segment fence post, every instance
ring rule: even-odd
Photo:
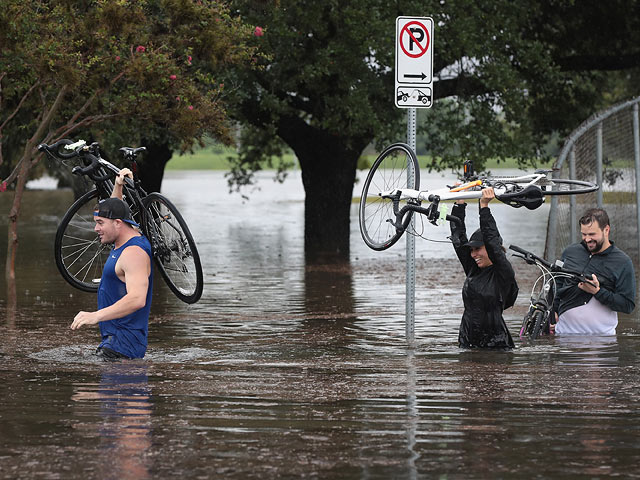
[[[638,254],[640,259],[640,194],[639,196],[640,188],[640,131],[639,110],[638,103],[634,103],[633,108],[633,126],[634,148],[635,171],[636,175],[636,201],[637,225],[638,233],[637,237],[638,241]]]
[[[596,134],[596,182],[600,187],[597,191],[597,204],[598,208],[603,208],[603,187],[602,189],[603,181],[603,122],[600,122],[597,127]]]
[[[571,225],[570,234],[570,244],[577,243],[577,229],[578,231],[577,223],[576,200],[575,195],[570,195],[570,227]],[[569,157],[569,179],[576,179],[575,162],[575,146],[571,150]]]

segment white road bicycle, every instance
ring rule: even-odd
[[[516,208],[523,207],[533,210],[543,204],[545,196],[554,195],[572,195],[589,193],[598,190],[598,185],[589,181],[552,178],[550,170],[537,170],[533,173],[516,176],[479,176],[474,173],[472,163],[466,161],[462,184],[431,190],[420,190],[420,172],[416,155],[409,145],[397,143],[388,147],[381,153],[372,166],[365,181],[360,201],[359,216],[360,230],[365,243],[374,250],[386,250],[397,242],[407,230],[414,212],[425,215],[430,223],[437,224],[437,220],[460,221],[456,217],[444,214],[440,207],[440,202],[448,201],[478,199],[482,196],[481,189],[493,186],[497,199]],[[409,182],[408,169],[413,168],[413,181]],[[428,206],[423,206],[423,202],[428,202]]]

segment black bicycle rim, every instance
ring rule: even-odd
[[[97,292],[103,268],[112,246],[102,244],[94,229],[95,223],[93,215],[94,207],[98,199],[98,190],[92,190],[79,198],[68,210],[59,224],[56,234],[54,246],[54,254],[57,267],[64,279],[72,286],[86,292]]]
[[[379,192],[397,189],[419,189],[420,179],[418,161],[412,149],[406,144],[398,143],[390,146],[383,151],[376,160],[370,170],[365,181],[360,201],[359,216],[360,229],[363,240],[371,249],[380,251],[387,249],[396,243],[410,223],[413,212],[409,210],[402,219],[402,229],[398,229],[390,222],[395,222],[395,217],[393,211],[393,203],[391,199],[380,197]],[[410,164],[414,167],[413,183],[409,185],[407,170]],[[405,204],[403,200],[400,204],[400,209]]]
[[[152,244],[155,262],[169,288],[180,300],[190,304],[197,302],[201,297],[203,289],[203,273],[199,256],[195,242],[185,221],[175,206],[165,197],[158,193],[151,193],[142,200],[147,210],[144,228],[145,232]]]

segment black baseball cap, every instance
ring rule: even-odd
[[[112,197],[100,201],[98,205],[97,211],[94,212],[94,216],[97,216],[109,219],[119,219],[137,228],[141,227],[133,220],[130,209],[126,203],[118,198]]]
[[[463,245],[471,248],[475,248],[483,246],[485,242],[482,233],[480,229],[477,229],[471,236],[468,242]],[[502,239],[503,238],[499,237],[499,241],[502,246]]]
[[[482,233],[480,229],[477,229],[471,236],[468,241],[464,246],[466,246],[471,248],[475,248],[480,247],[484,245],[484,241]]]

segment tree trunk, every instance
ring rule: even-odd
[[[171,158],[173,153],[168,144],[160,144],[144,141],[141,143],[148,149],[144,154],[144,159],[138,166],[138,176],[145,191],[149,193],[154,192],[160,192],[166,164]]]
[[[7,251],[7,255],[5,265],[5,276],[7,288],[8,307],[16,308],[15,300],[16,296],[16,287],[15,282],[16,278],[15,271],[16,260],[18,244],[18,221],[21,205],[21,203],[31,164],[28,158],[23,158],[17,180],[12,206],[8,217],[9,221],[7,230],[8,234]],[[15,301],[11,302],[12,298]]]
[[[346,139],[314,127],[298,117],[281,117],[277,134],[293,149],[299,160],[302,171],[302,179],[305,191],[305,255],[307,262],[316,263],[344,262],[349,260],[350,246],[350,213],[358,159],[361,153],[371,139],[367,136]]]
[[[300,158],[302,167],[302,177],[305,190],[305,255],[308,260],[318,260],[327,261],[329,257],[334,257],[338,260],[348,260],[350,250],[349,246],[350,238],[350,213],[357,161],[358,156],[344,152],[328,152],[317,145],[316,152],[308,151]]]
[[[348,148],[337,139],[327,138],[326,134],[322,133],[311,137],[306,137],[306,142],[293,148],[300,161],[305,192],[305,255],[308,261],[326,263],[332,258],[336,261],[348,261],[350,250],[350,215],[357,163],[361,150],[360,148]]]

